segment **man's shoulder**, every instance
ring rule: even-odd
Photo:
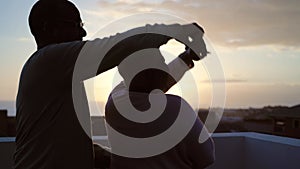
[[[38,73],[42,72],[42,70],[49,71],[50,69],[52,70],[54,64],[56,68],[63,67],[67,68],[73,65],[77,58],[81,50],[85,43],[84,41],[74,41],[72,42],[63,43],[57,44],[52,44],[44,47],[34,52],[28,59],[24,65],[22,71],[23,72],[29,68],[34,68],[30,70],[37,70],[37,68],[40,72],[36,72]],[[33,71],[28,71],[31,72]]]
[[[74,42],[69,42],[56,44],[52,44],[44,47],[38,50],[34,53],[31,56],[28,61],[30,62],[39,61],[43,61],[41,62],[48,61],[55,61],[56,58],[58,58],[61,60],[63,56],[67,56],[69,55],[71,56],[78,55],[85,43],[85,41],[72,41]]]
[[[45,47],[39,50],[44,51],[62,51],[62,50],[64,51],[69,50],[80,49],[84,46],[85,42],[86,41],[71,41],[73,42],[68,42],[56,44],[52,44]]]
[[[175,107],[179,108],[177,106],[179,106],[183,109],[187,111],[187,110],[192,111],[193,111],[193,109],[189,103],[183,98],[177,95],[167,94],[166,95],[166,96],[168,104],[169,105],[174,108],[177,108]]]
[[[168,100],[174,101],[177,102],[181,102],[182,101],[186,102],[183,98],[177,95],[169,94],[165,94]]]

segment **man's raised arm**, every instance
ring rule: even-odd
[[[81,79],[84,80],[93,77],[118,65],[128,56],[133,53],[140,50],[150,48],[158,48],[162,45],[168,42],[172,37],[178,38],[182,43],[188,43],[188,37],[193,34],[195,34],[195,29],[191,29],[196,26],[192,24],[184,25],[176,24],[170,25],[158,24],[153,25],[149,25],[132,29],[123,33],[119,33],[113,36],[106,38],[100,39],[96,39],[92,41],[87,41],[82,50],[77,61],[84,63],[84,66],[78,66],[84,68]],[[203,33],[199,28],[199,32],[203,35]],[[179,39],[186,39],[186,41],[183,41]]]

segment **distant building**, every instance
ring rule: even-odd
[[[244,123],[243,121],[244,126],[247,130],[247,131],[251,132],[255,132],[267,134],[273,134],[273,120],[268,118],[264,119],[244,119]]]
[[[205,124],[207,128],[214,128],[215,124],[216,121],[220,118],[221,118],[219,123],[217,127],[214,132],[215,133],[235,132],[243,132],[247,131],[243,123],[243,118],[235,115],[239,112],[234,112],[234,110],[230,109],[225,109],[222,117],[218,117],[220,116],[212,110],[211,112],[207,109],[199,109],[198,111],[198,115],[202,122],[205,123],[207,117],[210,112],[213,120],[214,118],[214,120],[210,122],[206,122],[206,124]]]
[[[284,108],[274,109],[275,110],[268,114],[273,120],[273,134],[284,136],[292,137],[296,138],[300,138],[300,105],[298,105],[293,107],[288,108]]]
[[[242,132],[247,131],[252,132],[256,132],[275,135],[297,138],[300,138],[300,105],[291,107],[281,106],[277,106],[273,107],[269,106],[259,109],[252,109],[254,108],[246,109],[225,109],[222,117],[218,126],[214,132],[218,133],[221,132]],[[208,114],[208,109],[200,109],[198,112],[200,119],[204,122]],[[211,124],[205,124],[209,126]],[[213,111],[209,113],[214,113]]]
[[[265,107],[261,109],[249,109],[249,113],[248,114],[244,116],[244,121],[243,123],[245,128],[250,132],[256,132],[268,134],[273,134],[273,122],[272,118],[271,118],[267,115],[274,110],[273,109],[272,107]]]
[[[11,117],[7,116],[7,110],[0,110],[0,137],[14,137],[16,134],[16,121],[15,117]]]

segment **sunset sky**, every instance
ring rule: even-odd
[[[72,0],[80,10],[88,35],[84,40],[93,39],[102,28],[119,19],[129,16],[152,12],[179,17],[189,22],[197,22],[205,28],[205,35],[215,52],[211,57],[218,57],[223,66],[226,82],[226,107],[230,108],[249,107],[261,107],[267,105],[294,105],[300,103],[300,19],[300,0],[196,0],[99,0]],[[9,1],[1,1],[0,9],[1,13],[0,18],[1,23],[0,36],[0,79],[0,100],[15,100],[17,90],[19,75],[23,65],[29,56],[35,51],[36,47],[27,22],[29,11],[36,0]],[[112,71],[96,78],[94,85],[94,94],[97,101],[105,101],[108,94],[112,87],[112,80],[116,72]],[[210,106],[211,99],[210,88],[210,82],[219,83],[218,79],[209,79],[205,73],[201,72],[194,76],[202,76],[196,80],[199,87],[201,101],[200,106],[206,108]],[[182,48],[172,41],[166,49],[171,53]],[[136,23],[128,22],[124,29],[135,27]],[[113,32],[100,32],[101,35],[116,34]],[[197,71],[202,70],[201,65],[199,61]],[[165,21],[157,18],[157,24]],[[185,99],[193,101],[192,91],[190,98]],[[147,22],[146,18],[142,23]]]

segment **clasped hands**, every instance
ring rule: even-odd
[[[201,32],[203,32],[200,36],[199,34],[196,35],[197,39],[196,46],[197,44],[198,49],[200,49],[199,55],[196,54],[190,47],[185,44],[186,45],[185,50],[185,51],[178,56],[180,58],[187,64],[189,68],[195,67],[194,66],[194,62],[192,61],[198,61],[204,58],[209,53],[206,48],[206,45],[203,39],[204,30],[203,28],[196,23],[191,24],[201,30]]]

